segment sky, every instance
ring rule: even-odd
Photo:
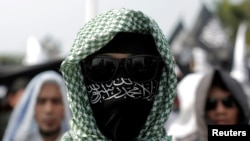
[[[8,0],[0,2],[0,54],[24,54],[26,50],[27,40],[30,37],[36,37],[40,42],[45,36],[49,35],[60,42],[62,53],[65,54],[68,52],[72,45],[78,31],[84,25],[88,19],[86,17],[86,10],[87,0],[75,0],[71,1],[67,0]],[[195,19],[202,4],[205,3],[208,5],[210,0],[141,0],[96,0],[96,10],[95,15],[114,8],[129,8],[141,11],[155,20],[163,31],[166,37],[170,36],[179,20],[183,21],[185,27],[188,29],[192,29],[192,23]]]

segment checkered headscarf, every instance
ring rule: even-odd
[[[154,38],[157,48],[166,64],[160,82],[159,90],[154,102],[153,107],[143,129],[141,130],[140,134],[137,138],[138,141],[166,141],[172,139],[167,135],[163,125],[166,121],[171,110],[174,97],[175,99],[177,81],[174,69],[175,61],[167,41],[164,35],[155,21],[141,12],[123,8],[121,9],[113,9],[97,16],[87,23],[81,28],[69,53],[61,65],[61,70],[65,79],[68,92],[68,98],[71,109],[73,113],[73,118],[70,123],[72,129],[65,134],[61,140],[68,141],[78,140],[91,141],[109,141],[104,135],[103,136],[96,125],[88,99],[87,93],[81,72],[79,62],[89,55],[94,53],[103,47],[119,32],[133,32],[145,34],[151,34]]]

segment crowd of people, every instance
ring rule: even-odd
[[[30,80],[23,79],[21,85],[17,80],[7,94],[10,110],[2,125],[6,124],[1,131],[3,141],[64,141],[87,140],[118,141],[207,141],[207,126],[211,124],[224,125],[249,124],[249,110],[248,96],[239,82],[226,71],[219,67],[212,67],[208,70],[191,73],[185,76],[179,75],[176,71],[176,62],[168,42],[155,20],[141,12],[129,9],[122,8],[110,10],[98,15],[84,25],[77,34],[76,38],[69,53],[62,62],[58,69],[61,73],[50,70],[44,71],[38,74]],[[22,94],[13,94],[18,92]]]

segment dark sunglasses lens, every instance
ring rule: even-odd
[[[222,102],[225,107],[230,108],[234,106],[235,102],[234,103],[234,98],[232,97],[229,97],[222,99]]]
[[[217,105],[217,100],[215,99],[208,98],[206,104],[205,108],[207,112],[207,110],[210,110],[215,109]]]
[[[127,72],[128,70],[129,75],[137,81],[147,81],[153,79],[155,77],[158,70],[159,63],[156,57],[150,56],[135,56],[137,57],[132,57],[127,59],[126,66]]]
[[[112,78],[116,71],[116,64],[115,60],[114,60],[110,58],[104,58],[98,57],[91,59],[87,61],[86,61],[85,65],[85,69],[87,77],[91,80],[97,82],[103,82],[108,81]]]
[[[212,110],[216,108],[217,104],[217,103],[221,101],[224,107],[225,106],[227,108],[231,108],[235,105],[235,101],[233,97],[231,96],[227,97],[224,98],[219,100],[220,99],[209,98],[207,99],[206,106],[206,110]]]

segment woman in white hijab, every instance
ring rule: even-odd
[[[40,141],[44,140],[44,136],[48,136],[52,134],[44,134],[41,130],[40,124],[39,123],[39,119],[37,119],[37,113],[35,112],[38,104],[44,102],[44,100],[38,100],[42,92],[41,93],[44,84],[51,83],[55,84],[60,87],[58,89],[61,96],[59,103],[61,103],[62,107],[61,113],[58,113],[58,115],[53,115],[59,117],[61,121],[60,125],[60,129],[58,131],[56,139],[59,140],[62,134],[68,130],[69,130],[69,121],[71,118],[71,113],[69,109],[68,104],[66,97],[66,88],[63,79],[59,73],[52,71],[46,71],[39,74],[32,79],[28,85],[22,97],[14,110],[4,136],[3,141],[24,141],[31,140]],[[59,118],[55,118],[53,119],[43,119],[49,126],[53,126],[55,119]],[[50,91],[49,96],[53,95]],[[53,99],[49,100],[53,102]],[[59,101],[54,101],[55,103]],[[61,114],[61,117],[58,116]]]

